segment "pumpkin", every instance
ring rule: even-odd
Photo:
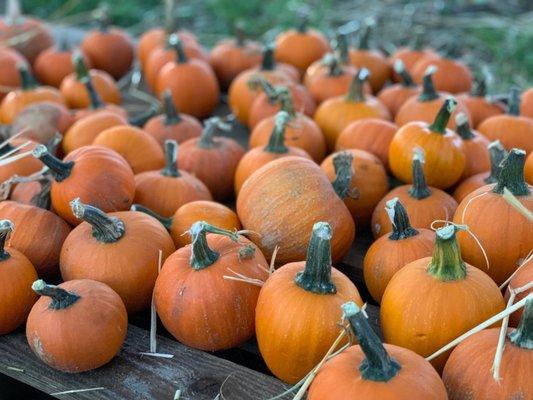
[[[177,249],[192,243],[189,235],[185,234],[196,221],[204,221],[211,225],[230,231],[240,231],[241,225],[235,212],[229,208],[219,203],[213,201],[199,200],[190,202],[186,203],[179,207],[172,217],[168,218],[163,217],[155,213],[151,210],[138,204],[134,204],[131,209],[133,211],[140,211],[146,213],[160,221],[169,231]]]
[[[484,135],[490,140],[500,140],[506,149],[510,149],[514,147],[524,149],[528,155],[533,151],[533,119],[519,115],[520,105],[520,95],[518,89],[512,89],[509,103],[508,114],[497,115],[485,119],[478,127],[478,131]]]
[[[105,147],[113,150],[122,156],[128,163],[135,174],[162,168],[165,163],[164,153],[158,142],[150,135],[141,129],[128,125],[118,125],[104,130],[94,139],[93,144]]]
[[[246,38],[244,30],[238,25],[235,30],[236,34],[235,39],[228,39],[218,42],[213,48],[210,53],[209,61],[222,87],[227,89],[235,77],[240,73],[248,69],[255,67],[261,63],[261,47],[260,43]]]
[[[436,70],[432,65],[426,71],[422,86],[422,90],[418,96],[413,96],[406,100],[396,113],[394,120],[396,124],[400,127],[414,121],[421,121],[429,123],[433,122],[433,116],[437,114],[448,97],[451,97],[446,93],[436,91],[433,85],[432,76]],[[447,128],[455,129],[455,117],[457,113],[462,112],[466,114],[470,123],[470,116],[466,108],[459,99],[456,108],[448,123]]]
[[[465,156],[465,167],[460,180],[463,180],[482,172],[490,170],[490,161],[488,149],[490,142],[486,137],[471,129],[465,114],[461,113],[456,115],[456,131],[463,141],[463,148]]]
[[[114,104],[120,104],[122,100],[117,84],[111,75],[104,71],[93,69],[88,69],[87,65],[81,53],[75,52],[72,57],[72,63],[75,67],[75,71],[67,75],[62,81],[60,86],[60,90],[70,108],[77,109],[83,109],[92,105],[91,94],[84,83],[88,79],[90,79],[95,90],[103,102]]]
[[[455,200],[459,203],[469,194],[481,187],[487,184],[496,183],[500,170],[500,164],[507,154],[500,141],[493,141],[488,146],[488,150],[490,158],[490,171],[481,172],[463,180],[455,189],[453,193]]]
[[[41,297],[31,310],[26,327],[26,335],[29,346],[37,357],[51,367],[64,372],[77,373],[94,369],[106,364],[118,353],[126,337],[128,320],[124,305],[119,296],[107,285],[87,279],[64,282],[58,286],[48,285],[42,280],[35,281],[31,287]]]
[[[14,188],[12,188],[9,195],[9,199],[15,202],[30,205],[35,205],[42,208],[49,209],[51,205],[50,192],[52,180],[49,176],[47,172],[43,172],[41,177],[35,180],[31,180],[26,182],[20,182],[16,184]]]
[[[533,156],[531,153],[527,158],[525,164],[524,170],[525,176],[526,181],[531,185],[533,185]]]
[[[427,357],[462,334],[503,310],[505,306],[502,294],[492,279],[482,271],[463,261],[456,236],[457,226],[448,225],[436,231],[435,247],[432,257],[421,258],[406,265],[393,276],[386,288],[382,298],[380,313],[381,326],[385,342],[412,350],[421,355]],[[437,371],[441,373],[450,352],[446,352],[430,361]]]
[[[31,157],[26,156],[8,163],[0,166],[0,183],[7,180],[15,175],[22,176],[28,176],[42,169],[42,164],[37,160],[30,156]],[[16,148],[23,146],[25,143],[30,142],[26,146],[21,148],[19,152],[26,152],[32,150],[36,145],[35,143],[24,138],[20,138],[11,139],[0,147],[0,156],[5,157],[9,157],[8,154],[13,154]]]
[[[291,122],[291,118],[288,113],[284,111],[280,111],[276,116],[275,127],[274,125],[268,145],[261,147],[255,147],[249,150],[240,160],[235,171],[235,193],[238,194],[243,184],[256,170],[270,162],[277,159],[289,156],[296,156],[311,159],[307,152],[297,147],[286,146],[285,141],[285,133],[287,125]]]
[[[95,207],[83,203],[77,198],[70,202],[73,215],[82,221],[67,237],[61,250],[60,263],[61,275],[65,281],[76,279],[90,279],[105,283],[115,290],[122,299],[129,314],[149,308],[151,302],[152,292],[158,272],[158,258],[161,249],[163,261],[175,250],[172,239],[164,227],[153,218],[141,212],[127,211],[107,214]]]
[[[400,78],[400,83],[388,86],[379,91],[377,97],[388,109],[393,118],[405,102],[410,98],[419,94],[421,89],[414,82],[411,76],[404,66],[401,60],[397,60],[394,65],[394,70]]]
[[[517,289],[527,285],[533,280],[533,259],[529,254],[528,258],[521,262],[520,268],[516,270],[507,287],[505,294],[505,300],[507,301],[510,296],[510,289]],[[509,316],[509,325],[514,327],[518,326],[523,313],[523,309],[519,309]],[[516,293],[515,302],[519,301],[526,297],[533,292],[533,288],[529,288],[529,289],[517,294]]]
[[[218,82],[214,73],[210,66],[202,61],[195,59],[189,59],[186,55],[183,49],[182,44],[176,36],[172,36],[172,44],[175,48],[177,56],[176,60],[165,64],[156,77],[155,91],[159,96],[167,89],[171,91],[174,104],[177,108],[185,113],[199,118],[203,118],[209,115],[218,104],[220,93]]]
[[[72,59],[72,52],[65,36],[60,42],[59,46],[49,48],[40,53],[34,64],[34,72],[37,79],[42,84],[59,88],[64,78],[74,72],[74,65]]]
[[[392,231],[392,225],[387,213],[384,209],[388,201],[396,197],[398,197],[408,212],[411,224],[415,228],[423,228],[430,229],[433,221],[438,220],[448,221],[453,216],[458,204],[449,194],[439,189],[427,186],[422,165],[424,161],[423,157],[420,151],[415,151],[413,156],[412,167],[413,183],[410,185],[402,185],[395,188],[388,193],[377,205],[372,216],[372,221],[371,226],[374,237],[377,238]]]
[[[130,167],[124,158],[112,150],[99,146],[83,146],[70,153],[61,161],[48,152],[45,146],[39,144],[33,151],[34,157],[40,159],[49,169],[54,179],[51,190],[51,197],[52,205],[56,213],[72,225],[76,225],[80,222],[73,216],[70,206],[70,201],[77,196],[84,201],[99,208],[105,212],[109,212],[129,209],[132,203],[135,189],[134,175]]]
[[[194,117],[190,115],[179,113],[172,100],[172,93],[168,90],[164,90],[162,97],[162,104],[164,113],[150,118],[144,125],[143,129],[158,141],[162,148],[167,140],[173,140],[180,144],[189,139],[201,136],[202,128],[200,121]]]
[[[413,47],[415,48],[403,47],[398,48],[390,57],[389,60],[392,66],[398,61],[402,62],[406,70],[411,74],[412,69],[417,62],[422,59],[427,57],[430,58],[438,58],[439,56],[435,51],[429,48],[422,48],[418,46]]]
[[[423,228],[416,229],[411,226],[408,214],[398,197],[388,200],[385,208],[392,226],[392,230],[389,235],[383,235],[373,242],[364,257],[363,265],[364,279],[367,287],[375,302],[380,303],[385,289],[395,273],[409,263],[422,258],[431,256],[434,245],[435,235],[433,231]]]
[[[276,259],[279,265],[304,259],[307,239],[316,221],[324,221],[329,223],[333,231],[332,248],[332,257],[335,262],[343,258],[352,244],[355,234],[355,228],[353,219],[348,209],[337,195],[326,175],[313,161],[300,157],[284,157],[267,164],[252,174],[242,186],[237,199],[237,213],[244,229],[258,233],[253,238],[267,258],[271,257],[276,246],[280,246]]]
[[[232,197],[234,188],[234,177],[237,166],[246,151],[236,141],[230,138],[222,137],[214,137],[215,133],[219,127],[222,127],[221,122],[218,118],[212,118],[205,122],[204,129],[200,138],[196,138],[190,139],[182,143],[181,150],[178,155],[178,164],[184,170],[191,173],[201,180],[208,188],[215,199],[220,201],[228,199]]]
[[[521,98],[520,110],[520,114],[527,117],[533,118],[533,88],[529,88],[522,93]]]
[[[26,107],[31,104],[39,102],[48,101],[58,103],[64,105],[65,102],[60,92],[55,88],[47,86],[38,86],[33,77],[29,71],[27,66],[20,63],[17,67],[19,71],[21,79],[21,88],[9,92],[3,99],[0,104],[0,121],[5,124],[11,124],[19,113]]]
[[[208,351],[225,350],[242,344],[254,335],[255,309],[260,288],[254,284],[225,279],[224,276],[232,272],[250,279],[264,281],[268,274],[268,264],[259,250],[252,242],[232,232],[215,227],[203,221],[199,221],[192,225],[189,231],[193,243],[179,249],[166,260],[156,282],[154,293],[154,300],[158,314],[166,329],[178,340],[188,346]],[[252,249],[243,253],[244,249]]]
[[[365,151],[354,149],[350,149],[329,155],[321,164],[321,168],[331,182],[336,193],[344,202],[355,221],[357,227],[366,227],[369,223],[374,209],[376,205],[388,192],[388,180],[385,168],[377,157]]]
[[[13,88],[13,90],[21,86],[21,81],[20,74],[17,68],[17,66],[26,62],[24,57],[16,51],[9,48],[0,48],[0,86]],[[0,101],[5,97],[7,93],[3,91],[0,91]]]
[[[165,217],[169,217],[173,215],[180,206],[186,203],[197,200],[211,200],[212,198],[208,188],[197,178],[187,172],[178,170],[177,161],[178,146],[176,142],[171,140],[167,140],[165,146],[165,153],[166,163],[165,168],[159,171],[148,171],[140,173],[135,176],[135,182],[136,186],[135,193],[134,202],[149,207],[157,213]]]
[[[505,187],[528,209],[533,211],[533,197],[530,186],[525,182],[523,173],[525,157],[525,151],[513,148],[501,164],[501,169],[496,185],[486,185],[471,193],[461,201],[454,215],[454,222],[467,225],[477,240],[466,233],[460,233],[459,240],[464,260],[489,274],[497,284],[503,283],[516,269],[521,259],[525,258],[533,247],[533,224],[505,200],[502,195]],[[488,259],[487,263],[480,247],[482,247]],[[508,238],[513,240],[502,240]]]
[[[111,21],[107,12],[103,10],[102,14],[98,20],[99,25],[99,29],[88,33],[81,42],[80,47],[83,52],[95,69],[106,71],[115,79],[119,79],[129,71],[132,65],[134,56],[134,45],[130,36],[122,30],[109,27]]]
[[[305,377],[325,355],[340,333],[339,323],[342,315],[340,305],[347,301],[354,301],[361,305],[363,304],[356,287],[343,273],[332,267],[332,246],[333,230],[327,222],[317,222],[313,227],[307,250],[306,261],[291,262],[282,266],[267,279],[260,292],[256,310],[256,337],[261,354],[271,372],[286,383],[293,384]]]
[[[364,95],[363,90],[364,84],[368,78],[369,74],[368,70],[363,67],[354,78],[346,95],[334,97],[327,100],[320,104],[315,114],[314,119],[322,131],[326,139],[329,149],[333,149],[336,141],[342,130],[352,122],[358,120],[370,118],[376,118],[390,120],[390,115],[386,107],[378,100],[374,96]]]
[[[462,93],[457,96],[458,100],[464,104],[471,118],[472,126],[477,127],[486,119],[493,116],[502,114],[504,113],[505,105],[499,102],[490,99],[486,94],[486,81],[484,77],[475,81],[471,93]]]
[[[443,371],[443,380],[448,392],[450,400],[470,399],[499,400],[525,399],[533,397],[533,385],[531,381],[530,371],[533,366],[532,348],[533,338],[533,299],[526,301],[524,314],[518,328],[507,332],[504,338],[504,349],[500,363],[499,375],[500,379],[496,380],[493,375],[492,370],[495,352],[499,342],[500,329],[496,328],[483,330],[469,337],[454,349]]]
[[[105,130],[117,126],[122,126],[127,125],[127,121],[123,116],[105,109],[97,111],[77,120],[66,132],[63,138],[62,144],[62,148],[65,154],[67,154],[83,146],[91,145],[98,135]]]
[[[26,107],[17,115],[12,124],[12,132],[16,133],[24,131],[23,137],[45,145],[49,143],[55,136],[58,133],[62,135],[68,130],[75,121],[69,110],[61,104],[52,102],[38,102],[30,105]]]
[[[388,168],[388,156],[390,144],[398,128],[395,124],[385,120],[374,118],[355,120],[345,127],[341,132],[336,141],[335,148],[336,151],[351,149],[357,149],[366,151],[374,155]]]
[[[428,361],[414,352],[401,347],[382,343],[380,339],[372,329],[364,312],[354,302],[349,302],[342,305],[344,317],[348,319],[351,329],[355,334],[360,344],[348,348],[327,362],[320,368],[309,389],[308,400],[350,400],[355,398],[363,400],[384,399],[395,399],[400,400],[423,399],[444,400],[448,399],[444,385],[438,374]]]
[[[298,28],[289,30],[281,33],[276,37],[275,42],[276,47],[275,56],[276,60],[285,63],[292,65],[298,69],[301,75],[315,61],[321,58],[330,48],[327,38],[320,32],[314,29],[309,29],[307,20],[305,17]]]
[[[5,248],[6,242],[13,231],[14,225],[10,220],[0,220],[0,279],[3,289],[0,295],[0,335],[4,335],[13,331],[24,323],[37,297],[31,289],[31,285],[37,278],[37,274],[33,265],[23,253],[13,248]]]
[[[419,149],[423,152],[425,159],[424,169],[425,177],[429,185],[442,189],[446,189],[457,183],[462,176],[466,165],[465,146],[460,137],[454,132],[446,127],[452,113],[458,104],[454,98],[447,98],[431,124],[422,121],[412,122],[400,127],[390,143],[389,152],[389,165],[392,172],[397,178],[404,182],[412,182],[413,178],[411,164],[414,150]]]
[[[471,91],[473,80],[470,69],[466,65],[459,61],[442,57],[424,57],[413,66],[411,73],[414,79],[418,84],[422,84],[427,68],[434,65],[437,69],[433,77],[434,83],[437,90],[448,92],[454,94]]]

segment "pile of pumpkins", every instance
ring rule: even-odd
[[[0,205],[0,334],[8,334],[25,323],[28,342],[35,355],[53,368],[70,373],[88,371],[109,362],[119,351],[126,337],[128,315],[150,308],[152,297],[163,326],[182,344],[209,352],[237,347],[256,335],[262,357],[273,374],[290,385],[300,382],[322,360],[338,336],[342,319],[359,341],[324,364],[311,385],[308,399],[498,399],[533,398],[533,379],[528,375],[533,365],[533,300],[512,315],[501,366],[502,381],[495,382],[490,369],[499,334],[496,328],[481,331],[429,363],[424,358],[506,308],[499,284],[516,289],[532,282],[533,222],[503,199],[507,190],[530,212],[533,208],[533,90],[513,90],[506,105],[487,98],[483,79],[475,81],[468,66],[427,49],[401,48],[388,57],[371,46],[372,26],[362,27],[358,47],[350,47],[347,35],[336,35],[332,46],[324,34],[305,25],[280,33],[274,43],[264,46],[242,35],[220,42],[208,53],[191,32],[155,28],[143,33],[135,47],[133,40],[102,16],[99,29],[88,33],[77,50],[62,42],[55,46],[45,23],[11,12],[0,22],[0,39],[33,32],[23,43],[0,49],[0,86],[13,88],[1,94],[0,117],[8,136],[0,147],[0,179],[7,195]],[[360,231],[371,230],[375,240],[364,256],[364,280],[374,301],[381,305],[383,344],[368,325],[357,286],[333,266],[346,256]],[[116,81],[129,71],[136,57],[151,93],[160,100],[162,113],[141,121],[129,117]],[[238,121],[250,129],[248,151],[231,137],[231,122],[211,116],[220,101],[221,90],[227,90],[229,107]]]

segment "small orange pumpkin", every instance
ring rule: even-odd
[[[461,113],[456,115],[456,131],[463,141],[463,148],[465,155],[465,167],[460,180],[464,180],[479,173],[490,170],[490,162],[488,148],[490,141],[478,132],[471,129],[465,114]]]
[[[471,93],[462,93],[457,96],[458,100],[463,103],[468,111],[472,121],[472,126],[478,128],[481,123],[486,119],[495,115],[499,115],[504,113],[505,105],[499,102],[492,100],[486,96],[486,82],[485,78],[476,79]]]
[[[409,99],[414,96],[419,95],[421,88],[415,84],[412,78],[403,65],[402,61],[399,60],[394,63],[394,70],[400,78],[400,83],[388,86],[379,91],[377,98],[386,106],[393,117],[395,116],[403,104]]]
[[[26,156],[8,163],[4,165],[0,165],[0,183],[1,183],[16,175],[21,176],[28,176],[42,169],[42,164],[37,160],[32,157],[28,157]],[[11,139],[3,144],[0,148],[0,156],[7,157],[14,152],[16,148],[23,146],[20,150],[22,152],[26,152],[32,150],[36,145],[36,143],[26,139],[18,137],[20,138]],[[26,142],[30,142],[25,146]]]
[[[391,65],[393,65],[398,61],[402,62],[407,72],[412,73],[412,69],[417,62],[423,58],[427,57],[438,58],[439,56],[435,51],[429,48],[423,48],[416,42],[414,48],[406,47],[401,47],[396,50],[389,58]]]
[[[13,90],[21,86],[21,78],[17,66],[27,62],[23,56],[16,51],[9,48],[0,48],[0,85],[4,87],[11,87]],[[6,92],[0,90],[0,101],[8,94]]]
[[[438,69],[433,76],[434,84],[437,90],[454,94],[471,91],[473,80],[470,69],[464,64],[456,60],[440,57],[425,57],[418,61],[412,68],[411,73],[414,79],[418,84],[422,84],[426,71],[429,66],[434,66]]]

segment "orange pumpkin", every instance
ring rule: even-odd
[[[521,96],[520,113],[522,115],[531,118],[533,118],[533,88],[529,88],[523,92]]]
[[[422,48],[419,46],[414,46],[414,48],[405,47],[401,47],[396,50],[389,58],[391,65],[394,65],[397,61],[401,61],[405,68],[405,70],[411,74],[412,69],[417,62],[422,59],[427,57],[438,58],[439,56],[435,51],[429,48]]]
[[[24,57],[16,51],[9,48],[0,48],[0,85],[4,87],[11,87],[13,90],[21,86],[21,78],[17,66],[26,62]],[[0,91],[0,101],[5,97],[7,93],[3,91]]]
[[[37,278],[37,274],[33,265],[23,253],[13,248],[5,248],[6,242],[13,231],[14,225],[10,220],[0,220],[0,281],[3,287],[0,297],[0,335],[8,334],[16,329],[23,324],[37,298],[35,294],[31,289],[31,285]]]
[[[99,146],[84,146],[68,154],[62,161],[51,155],[43,145],[38,145],[33,152],[34,157],[39,158],[49,169],[54,180],[52,184],[51,195],[52,205],[56,213],[72,225],[76,225],[80,222],[71,214],[70,201],[74,198],[79,197],[84,201],[99,208],[105,212],[109,212],[129,209],[132,203],[135,189],[135,185],[133,172],[124,158],[112,150]]]
[[[336,193],[344,202],[355,221],[357,227],[366,227],[369,223],[374,209],[376,205],[386,194],[388,190],[388,178],[384,167],[377,157],[363,150],[352,149],[331,154],[321,163],[321,168],[331,182]]]
[[[461,113],[456,115],[456,131],[463,141],[463,148],[465,156],[465,167],[460,180],[464,180],[479,173],[490,170],[490,161],[488,149],[490,142],[486,137],[471,129],[465,114]]]
[[[486,185],[469,194],[459,205],[453,219],[455,223],[467,225],[476,239],[467,233],[462,233],[458,236],[465,261],[486,272],[500,286],[516,269],[521,259],[525,258],[533,247],[533,224],[505,200],[502,195],[505,187],[528,209],[533,211],[533,197],[530,186],[525,182],[523,173],[525,157],[525,151],[513,148],[501,164],[501,169],[496,185]],[[488,263],[483,254],[487,255]],[[502,240],[507,237],[512,240]]]
[[[354,301],[362,306],[362,301],[354,284],[341,272],[332,267],[331,253],[333,233],[331,226],[325,222],[317,222],[313,227],[307,250],[306,261],[291,262],[282,266],[271,275],[261,289],[256,310],[256,336],[260,352],[268,367],[276,377],[290,384],[295,384],[308,374],[325,355],[341,331],[338,324],[342,316],[340,305],[347,301]]]
[[[510,289],[518,289],[523,287],[533,281],[533,259],[530,254],[521,264],[519,268],[515,272],[508,285],[505,294],[505,300],[508,301],[510,296]],[[514,327],[518,326],[523,313],[523,309],[519,309],[509,316],[509,325]],[[533,293],[533,288],[530,288],[517,294],[516,293],[515,302],[519,301]]]
[[[126,337],[128,321],[126,310],[119,296],[108,286],[99,282],[84,279],[65,282],[58,286],[48,285],[42,280],[35,281],[31,287],[41,297],[31,310],[26,327],[26,335],[29,346],[37,357],[54,369],[64,372],[77,373],[95,369],[109,362],[119,351]]]
[[[464,104],[471,118],[472,125],[477,128],[486,119],[495,115],[499,115],[504,113],[505,105],[495,101],[486,96],[486,82],[484,78],[482,78],[475,81],[473,88],[471,93],[462,93],[457,96],[458,100]]]
[[[465,146],[459,136],[451,130],[446,128],[451,115],[457,105],[456,99],[448,98],[443,104],[432,124],[421,122],[412,122],[399,128],[390,144],[389,151],[389,166],[394,175],[403,182],[413,182],[412,163],[413,152],[417,149],[421,150],[425,158],[424,171],[426,179],[429,185],[442,189],[446,189],[457,183],[463,174],[466,165]]]
[[[239,345],[250,339],[254,334],[255,309],[260,288],[254,284],[225,279],[224,276],[233,272],[257,281],[264,281],[268,274],[268,264],[258,248],[251,242],[235,233],[221,229],[202,221],[192,225],[189,231],[193,243],[179,249],[167,259],[157,279],[154,291],[154,299],[158,314],[166,329],[178,340],[188,346],[208,351],[225,350]]]
[[[122,299],[129,313],[133,313],[148,308],[151,302],[152,292],[158,273],[158,257],[161,249],[163,262],[175,249],[172,239],[164,227],[153,218],[141,212],[127,211],[107,214],[95,207],[83,203],[77,198],[70,202],[73,215],[82,221],[67,237],[61,249],[60,263],[61,275],[65,281],[76,279],[92,279],[109,285]]]
[[[380,237],[371,245],[364,257],[363,266],[364,277],[367,288],[376,302],[380,303],[386,288],[395,273],[409,263],[422,258],[431,256],[434,245],[435,235],[433,231],[423,228],[416,229],[411,226],[408,214],[397,196],[386,202],[385,208],[392,226],[390,235]]]
[[[362,400],[385,399],[406,400],[417,399],[448,400],[446,390],[441,379],[430,363],[416,353],[400,347],[383,343],[372,329],[364,312],[354,302],[349,302],[342,305],[344,317],[348,319],[351,329],[355,334],[360,344],[350,347],[325,363],[320,369],[309,389],[308,400],[350,400],[356,398]]]
[[[353,218],[341,199],[337,196],[328,178],[314,162],[301,157],[284,157],[267,164],[252,174],[242,186],[237,199],[237,213],[245,229],[260,234],[252,237],[267,257],[271,257],[276,246],[280,246],[276,259],[278,264],[302,260],[305,256],[305,250],[307,239],[316,221],[327,221],[333,230],[332,251],[334,261],[341,260],[352,244],[355,233]]]
[[[28,176],[42,169],[42,164],[37,160],[32,157],[26,156],[4,165],[0,165],[0,183],[3,182],[16,175],[21,176]],[[32,150],[37,144],[24,138],[20,138],[11,139],[3,144],[0,148],[0,156],[7,157],[9,158],[9,154],[18,155],[13,153],[17,147],[23,146],[19,151],[22,152],[26,152]],[[28,142],[29,142],[25,147],[24,145]]]
[[[410,349],[425,357],[429,356],[454,339],[504,309],[505,305],[501,292],[489,276],[480,270],[463,261],[456,236],[457,226],[448,225],[436,231],[435,249],[432,257],[423,258],[410,263],[399,270],[392,278],[386,288],[381,302],[380,317],[384,340],[388,343]],[[431,361],[436,370],[441,372],[450,352],[446,352]]]
[[[394,65],[394,69],[400,78],[400,83],[388,86],[379,91],[377,98],[386,106],[393,117],[395,116],[403,104],[410,98],[419,94],[421,90],[419,86],[416,85],[400,60],[397,60]]]
[[[411,73],[414,79],[418,84],[422,84],[427,68],[434,65],[437,69],[433,77],[434,83],[437,90],[455,94],[463,92],[470,92],[473,81],[472,75],[470,69],[464,64],[459,61],[451,59],[439,57],[424,57],[413,66]]]
[[[378,100],[372,96],[364,95],[363,88],[369,74],[368,70],[363,67],[354,78],[346,95],[334,97],[327,100],[320,104],[315,114],[314,119],[322,131],[325,137],[330,150],[334,148],[336,140],[344,128],[353,121],[370,118],[376,118],[390,120],[390,115],[386,107]]]

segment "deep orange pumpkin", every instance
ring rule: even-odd
[[[400,78],[400,83],[388,86],[379,91],[377,98],[386,106],[393,117],[395,116],[403,104],[410,98],[420,94],[421,88],[415,84],[410,75],[400,60],[399,60],[394,63],[394,69]]]
[[[24,57],[16,51],[9,48],[0,48],[0,85],[6,87],[11,87],[13,90],[21,86],[21,78],[17,66],[26,62]],[[0,101],[5,97],[7,93],[3,91],[0,91]]]
[[[440,57],[425,57],[418,61],[412,68],[411,73],[414,79],[418,84],[422,84],[427,68],[431,66],[436,66],[437,70],[433,77],[434,83],[437,90],[455,94],[463,92],[470,92],[473,81],[472,74],[469,68],[461,62],[456,60]]]
[[[484,120],[490,117],[504,113],[505,105],[499,102],[494,101],[487,97],[486,82],[485,77],[480,78],[475,80],[471,93],[462,93],[457,96],[458,100],[464,104],[470,115],[473,127],[477,128]]]
[[[462,175],[460,179],[464,180],[479,173],[490,170],[490,161],[488,148],[490,141],[478,132],[471,129],[465,114],[460,113],[456,115],[456,131],[463,141],[463,148],[465,156],[465,167]]]

